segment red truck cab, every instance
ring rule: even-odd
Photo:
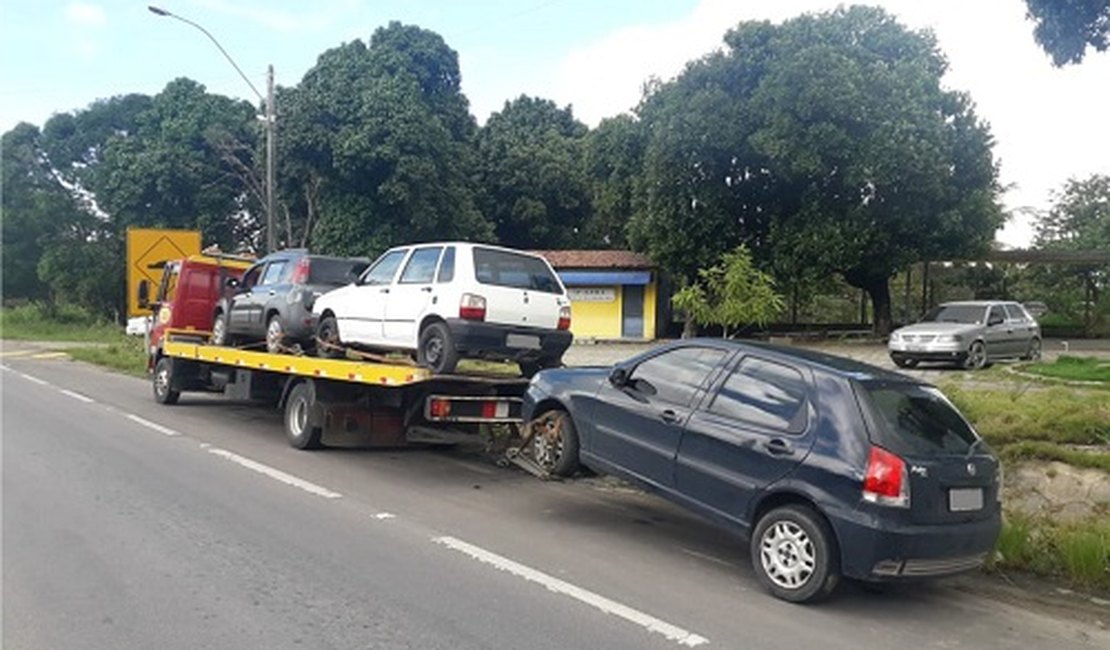
[[[151,287],[148,281],[141,281],[138,288],[139,305],[150,307],[153,315],[149,343],[148,367],[152,368],[160,355],[161,345],[167,330],[194,330],[200,332],[210,332],[215,305],[228,289],[227,284],[229,279],[240,279],[245,271],[255,261],[249,258],[219,254],[201,254],[167,262],[163,266],[161,279],[153,300],[150,296]]]

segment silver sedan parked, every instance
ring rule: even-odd
[[[944,303],[930,310],[920,322],[898,329],[891,334],[888,346],[889,354],[896,365],[907,369],[925,361],[952,363],[973,369],[983,368],[995,360],[1008,358],[1037,359],[1041,354],[1041,330],[1037,322],[1020,303],[1006,301],[968,301]]]

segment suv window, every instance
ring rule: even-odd
[[[248,270],[244,275],[240,284],[240,288],[245,289],[249,289],[257,284],[262,272],[263,266],[261,265],[257,265]]]
[[[269,263],[261,280],[260,284],[264,286],[273,285],[278,283],[287,265],[287,261],[286,260],[274,261]]]
[[[370,285],[377,285],[390,284],[406,254],[407,250],[402,249],[388,252],[370,267],[362,278],[359,284]]]
[[[417,248],[409,259],[399,280],[399,284],[428,284],[432,282],[435,275],[436,268],[442,247]]]
[[[861,383],[864,400],[870,407],[879,430],[873,433],[875,443],[895,453],[911,455],[945,453],[966,454],[979,438],[977,434],[939,390],[929,386],[907,383],[871,381]]]
[[[548,293],[562,293],[562,287],[546,262],[541,258],[529,255],[505,251],[477,247],[473,249],[475,276],[480,283],[538,291]]]
[[[654,396],[658,399],[681,406],[689,406],[692,399],[711,371],[720,364],[726,355],[725,351],[713,348],[699,347],[684,347],[659,354],[640,363],[631,374],[629,382],[639,392]]]
[[[309,284],[340,285],[347,284],[360,272],[366,268],[367,264],[366,260],[350,259],[339,259],[324,257],[311,257],[309,264]]]
[[[765,427],[793,432],[801,432],[806,426],[806,384],[803,375],[795,368],[753,357],[745,357],[730,375],[709,407],[710,412],[727,418],[739,420]]]
[[[448,283],[453,280],[455,271],[455,246],[449,246],[445,250],[439,270],[437,278],[437,283]]]

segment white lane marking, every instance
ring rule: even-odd
[[[647,629],[683,646],[694,647],[709,643],[708,639],[622,604],[496,554],[452,537],[434,537],[432,541],[462,553],[498,569],[539,584],[551,591],[565,595]]]
[[[19,375],[23,378],[34,383],[45,386],[50,386],[49,382],[30,375],[24,373],[18,372]]]
[[[58,389],[61,393],[85,403],[93,403],[96,401],[91,398],[82,394],[65,389]]]
[[[388,512],[381,512],[373,515],[374,518],[378,520],[382,520],[393,519],[397,516]]]
[[[134,422],[168,436],[178,436],[182,435],[180,432],[148,420],[133,414],[127,414],[126,417]]]
[[[341,498],[341,494],[269,466],[220,448],[206,447],[206,451],[281,482],[318,496],[330,499]]]

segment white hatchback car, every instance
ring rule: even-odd
[[[451,242],[402,246],[389,250],[376,260],[354,283],[326,293],[315,301],[313,311],[318,318],[317,335],[321,354],[336,353],[340,346],[415,351],[419,363],[442,375],[454,371],[459,358],[479,358],[517,361],[526,376],[548,367],[557,367],[572,340],[570,301],[561,282],[547,261],[538,255],[482,244]]]

